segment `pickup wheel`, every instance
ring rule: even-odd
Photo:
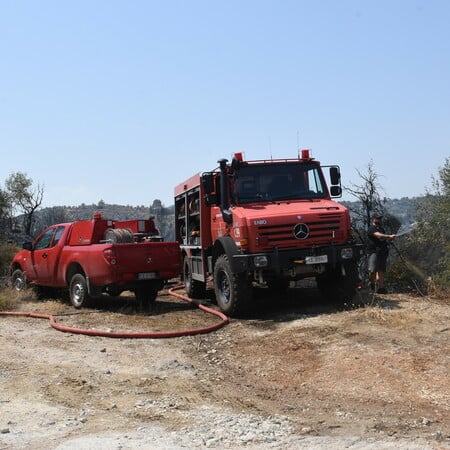
[[[14,270],[11,277],[11,281],[13,289],[17,291],[22,291],[26,289],[27,288],[27,284],[25,275],[21,269],[18,269]]]
[[[201,299],[205,297],[206,287],[204,282],[199,281],[192,278],[192,271],[190,262],[189,257],[186,256],[184,260],[183,269],[183,277],[185,286],[185,290],[188,297],[193,298]]]
[[[80,308],[88,303],[90,299],[88,292],[87,282],[85,277],[83,274],[77,273],[71,279],[69,289],[69,295],[71,304],[76,308]]]
[[[153,303],[156,299],[157,298],[158,290],[152,287],[148,287],[146,286],[144,287],[140,287],[135,289],[135,296],[138,301],[139,302],[143,305],[150,304],[148,303]]]
[[[245,273],[234,274],[231,270],[228,258],[225,254],[218,258],[214,268],[214,283],[216,300],[219,307],[223,313],[232,316],[240,316],[247,312],[250,303],[252,299],[252,289],[251,284],[247,279]]]

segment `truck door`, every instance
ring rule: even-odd
[[[40,236],[34,244],[32,254],[33,266],[37,283],[44,285],[54,280],[53,279],[54,270],[58,260],[61,249],[56,245],[64,232],[65,227],[61,226],[56,226],[48,229]]]

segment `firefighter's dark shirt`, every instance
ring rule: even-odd
[[[386,233],[384,228],[382,226],[370,225],[367,233],[369,240],[367,248],[368,253],[386,252],[388,249],[388,242],[385,240],[379,239],[374,236],[374,233],[377,232],[384,234]]]

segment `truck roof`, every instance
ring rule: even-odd
[[[193,176],[189,178],[185,181],[181,183],[174,188],[174,195],[177,196],[188,190],[192,189],[200,185],[200,173],[198,173]]]

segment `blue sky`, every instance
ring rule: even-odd
[[[246,159],[296,157],[298,148],[311,148],[314,156],[324,164],[340,164],[344,185],[359,184],[357,170],[364,172],[371,160],[379,176],[383,194],[391,198],[422,195],[450,153],[450,1],[425,0],[321,1],[286,0],[168,1],[10,1],[0,0],[0,187],[11,173],[21,171],[44,187],[44,206],[91,204],[101,200],[115,204],[150,205],[156,197],[168,206],[173,203],[173,187],[195,173],[216,168],[218,159],[243,151]]]

